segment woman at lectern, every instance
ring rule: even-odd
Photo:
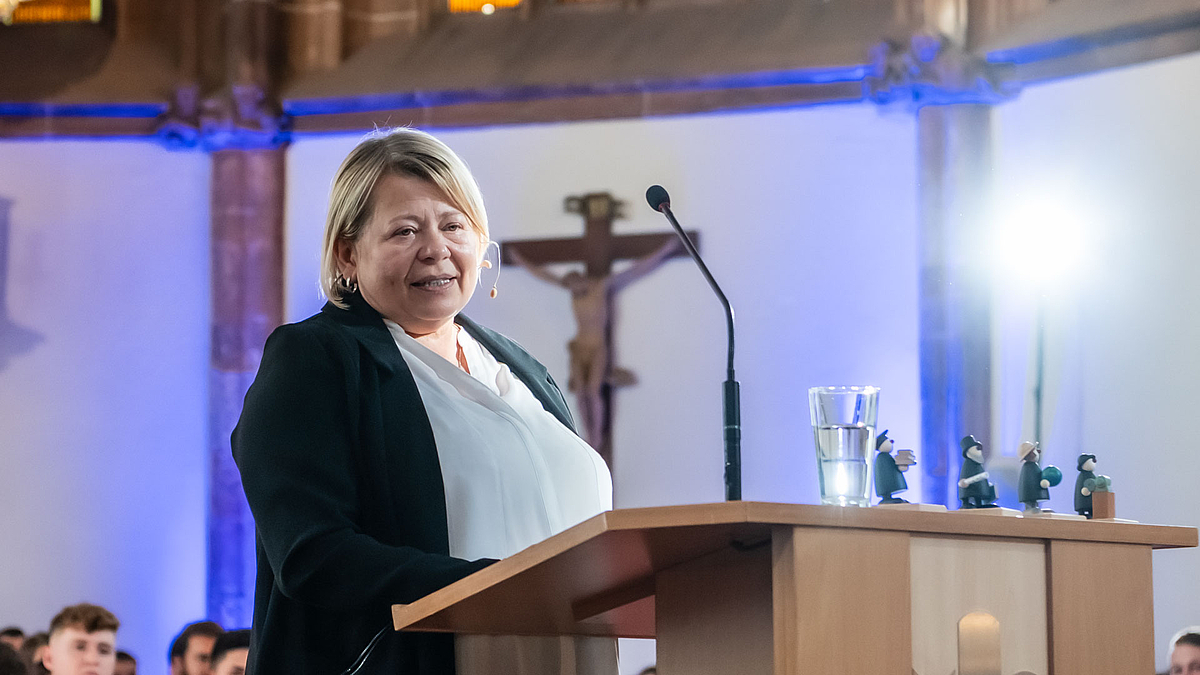
[[[501,638],[393,632],[390,626],[390,605],[408,603],[611,507],[611,479],[605,463],[575,432],[567,404],[547,369],[515,343],[459,314],[475,291],[491,240],[482,197],[466,165],[448,147],[430,135],[408,128],[372,134],[351,151],[334,178],[321,255],[321,287],[329,301],[318,315],[278,328],[269,339],[233,438],[233,450],[256,524],[258,569],[249,675],[334,675],[349,672],[425,675],[616,673],[615,643],[605,639]]]

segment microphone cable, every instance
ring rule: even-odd
[[[340,675],[356,675],[363,667],[380,640],[389,630],[391,626],[385,626],[372,638],[350,667],[343,671]]]

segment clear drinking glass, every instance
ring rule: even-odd
[[[822,504],[849,506],[868,506],[870,485],[870,455],[874,447],[879,388],[872,386],[831,386],[809,388],[810,417],[814,433]]]

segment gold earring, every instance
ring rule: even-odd
[[[335,285],[345,292],[352,294],[356,293],[358,290],[358,286],[357,281],[348,279],[339,272],[335,275]]]

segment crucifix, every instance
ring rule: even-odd
[[[570,372],[568,387],[577,397],[577,406],[582,417],[584,438],[601,454],[611,469],[613,465],[611,436],[613,392],[615,388],[635,384],[636,378],[632,371],[614,366],[612,336],[614,296],[623,288],[655,269],[668,258],[688,255],[674,233],[623,235],[612,235],[612,221],[623,216],[624,203],[616,200],[608,192],[566,197],[564,207],[567,212],[582,215],[586,221],[582,238],[561,238],[504,242],[501,247],[503,262],[518,264],[543,281],[562,287],[570,292],[577,326],[576,336],[569,342]],[[584,272],[572,271],[559,276],[543,266],[555,263],[584,263]],[[613,262],[632,258],[634,263],[619,272],[612,273]],[[698,233],[688,232],[689,237],[698,245]]]

